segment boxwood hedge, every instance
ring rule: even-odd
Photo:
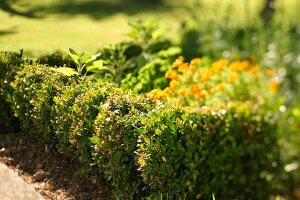
[[[99,108],[99,113],[94,123],[94,127],[95,133],[92,139],[94,146],[94,151],[93,155],[95,162],[101,171],[105,172],[104,176],[107,178],[115,189],[116,195],[125,199],[135,199],[142,196],[143,183],[140,177],[140,173],[137,169],[136,163],[137,159],[136,153],[139,133],[138,128],[142,126],[140,119],[141,117],[147,114],[154,104],[149,99],[142,95],[137,96],[131,93],[126,93],[119,91],[112,94],[107,98],[106,103],[101,105]]]
[[[171,199],[180,197],[182,199],[210,199],[213,193],[220,199],[267,199],[273,191],[276,186],[276,177],[273,175],[280,172],[280,167],[279,148],[276,135],[274,133],[276,126],[268,121],[262,119],[263,113],[249,112],[250,108],[243,105],[239,105],[239,111],[234,107],[223,110],[204,109],[204,110],[165,109],[149,113],[149,115],[141,118],[145,125],[140,128],[139,143],[137,152],[138,158],[138,162],[143,179],[150,191],[152,197],[158,197],[162,195]]]
[[[104,81],[91,82],[77,76],[67,76],[53,68],[47,66],[26,64],[14,72],[8,70],[5,77],[12,77],[9,91],[3,88],[2,82],[1,89],[5,102],[9,103],[11,110],[21,123],[23,130],[51,144],[68,157],[77,159],[82,164],[83,168],[93,176],[100,179],[105,178],[112,186],[117,197],[123,199],[140,199],[144,197],[167,199],[210,199],[213,193],[218,199],[267,199],[270,195],[275,193],[278,185],[277,175],[281,172],[282,166],[280,161],[278,139],[276,133],[276,120],[270,118],[269,110],[263,109],[253,109],[251,104],[234,104],[223,109],[204,108],[197,110],[193,108],[174,108],[170,106],[152,102],[145,96],[122,90]],[[19,64],[11,62],[8,68]],[[6,70],[5,65],[1,64],[1,70]]]
[[[48,66],[40,65],[35,66],[33,65],[26,65],[16,73],[15,80],[11,84],[13,90],[10,102],[13,110],[15,114],[21,122],[22,129],[34,135],[36,135],[42,140],[55,144],[56,138],[54,135],[54,131],[52,126],[54,117],[53,97],[62,91],[65,86],[77,81],[75,77],[71,78],[55,70],[55,68],[49,68]]]
[[[21,53],[9,52],[0,52],[0,111],[1,109],[0,116],[0,124],[1,130],[0,134],[3,133],[14,131],[18,131],[19,127],[19,123],[17,119],[17,118],[14,117],[13,113],[10,108],[10,104],[7,101],[7,99],[10,99],[9,93],[12,89],[10,85],[10,83],[14,78],[16,71],[20,68],[23,61],[22,60],[22,51],[19,52]]]

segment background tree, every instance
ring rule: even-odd
[[[263,8],[260,14],[262,20],[266,25],[270,23],[268,22],[271,22],[275,11],[275,1],[277,0],[265,0],[265,3]]]

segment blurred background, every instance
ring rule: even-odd
[[[130,39],[126,34],[130,29],[128,22],[136,19],[153,20],[157,22],[160,31],[166,37],[171,38],[173,45],[180,46],[185,57],[189,59],[198,56],[206,56],[218,59],[222,57],[237,59],[248,58],[252,55],[261,64],[267,67],[284,67],[284,71],[288,66],[287,76],[291,82],[289,86],[296,91],[296,85],[300,80],[298,75],[300,59],[299,55],[300,45],[299,39],[300,31],[299,25],[300,13],[300,0],[179,0],[63,0],[45,0],[41,1],[23,0],[2,0],[0,4],[0,44],[1,50],[17,50],[22,48],[27,56],[34,57],[60,50],[66,50],[70,47],[85,52],[94,52],[104,44],[110,44]]]
[[[178,32],[186,31],[186,27],[182,30],[181,23],[191,23],[192,21],[197,23],[195,29],[202,34],[202,42],[207,44],[208,40],[220,40],[239,39],[238,43],[246,43],[245,38],[251,36],[249,43],[244,45],[250,47],[254,45],[258,47],[262,31],[276,31],[274,40],[279,38],[282,40],[276,42],[286,43],[289,38],[287,34],[300,34],[297,25],[300,13],[298,11],[300,4],[299,0],[221,0],[124,0],[45,0],[41,1],[23,0],[2,0],[0,4],[0,16],[1,20],[0,31],[0,44],[2,49],[18,50],[20,48],[24,48],[28,54],[35,55],[59,49],[65,49],[71,46],[86,51],[91,51],[96,49],[99,43],[111,43],[125,39],[123,34],[128,31],[127,21],[138,18],[149,19],[157,19],[161,27],[171,36],[178,37]],[[211,48],[224,48],[225,41],[216,43]],[[208,38],[210,34],[213,38]],[[239,44],[236,48],[241,48]],[[265,49],[257,49],[262,51]]]
[[[34,58],[54,52],[58,50],[64,51],[71,47],[82,52],[96,53],[101,46],[140,38],[133,36],[131,30],[141,28],[134,25],[128,26],[128,22],[138,19],[154,21],[157,26],[144,26],[151,34],[155,32],[161,38],[168,38],[169,45],[179,48],[182,55],[188,60],[197,57],[208,57],[212,59],[226,58],[232,60],[248,59],[268,69],[275,68],[283,79],[281,89],[281,94],[285,99],[286,107],[282,108],[285,113],[282,119],[281,127],[278,131],[283,148],[283,158],[286,164],[286,193],[294,197],[300,197],[300,170],[298,166],[300,162],[300,69],[300,0],[294,0],[146,0],[45,0],[41,1],[35,0],[0,0],[0,50],[15,50],[24,49],[25,55]],[[141,43],[146,44],[147,36]]]

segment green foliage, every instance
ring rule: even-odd
[[[168,83],[162,78],[167,68],[172,62],[181,53],[179,48],[173,47],[169,40],[162,36],[163,32],[159,30],[155,21],[148,21],[138,20],[129,23],[132,29],[132,30],[126,34],[130,37],[130,41],[126,42],[122,42],[112,45],[108,45],[104,46],[99,50],[100,54],[98,62],[100,62],[104,65],[100,68],[93,68],[92,72],[95,77],[99,77],[103,79],[115,82],[119,86],[126,89],[130,88],[138,92],[146,92],[156,88],[164,88]]]
[[[71,68],[76,69],[76,65],[75,63],[70,56],[66,55],[64,52],[60,51],[55,51],[55,52],[48,54],[43,55],[38,58],[36,62],[40,64],[42,64],[52,66],[63,67],[67,67]]]
[[[146,197],[155,198],[167,198],[171,199],[182,198],[192,199],[199,198],[210,199],[213,192],[220,199],[241,198],[265,199],[274,192],[278,184],[277,175],[281,174],[282,165],[279,158],[278,139],[276,133],[276,121],[270,111],[262,109],[253,109],[251,103],[234,105],[221,109],[204,108],[199,110],[189,110],[192,108],[175,108],[154,104],[144,96],[128,92],[117,88],[112,84],[102,81],[88,81],[82,77],[66,75],[51,67],[40,65],[36,66],[26,65],[17,72],[12,85],[12,93],[9,103],[25,131],[49,143],[71,159],[76,158],[82,165],[84,173],[98,179],[105,178],[113,187],[114,193],[118,198],[131,199]]]
[[[298,101],[293,103],[290,107],[290,109],[286,111],[281,119],[280,123],[279,132],[282,134],[280,142],[282,143],[282,158],[285,164],[284,168],[286,172],[284,179],[288,189],[292,191],[300,184],[300,167],[299,169],[300,162],[300,158],[299,154],[300,150],[300,109]]]
[[[135,72],[140,69],[138,68],[146,63],[146,61],[144,57],[140,55],[142,50],[141,51],[141,47],[131,43],[124,43],[123,42],[116,44],[103,46],[98,52],[102,53],[100,54],[98,62],[103,62],[103,66],[101,70],[94,69],[94,72],[97,77],[100,77],[106,80],[112,81],[119,85],[121,81],[128,72]]]
[[[162,37],[163,33],[159,28],[156,21],[154,20],[146,20],[148,21],[140,20],[135,20],[137,21],[132,21],[127,24],[133,29],[126,34],[132,39],[132,40],[135,44],[141,47],[142,51],[145,55],[148,60],[151,59],[151,54],[153,54],[166,49],[170,47],[171,45],[170,41]]]
[[[154,58],[143,66],[137,73],[132,72],[128,73],[121,83],[121,87],[127,89],[131,89],[139,93],[148,92],[155,88],[159,88],[163,89],[168,85],[168,81],[164,77],[164,75],[172,63],[181,53],[180,49],[176,47],[173,47],[166,50],[162,50],[156,54]]]
[[[191,18],[182,21],[180,40],[179,44],[182,49],[183,55],[187,60],[197,56],[208,56],[214,59],[222,57],[230,59],[249,59],[267,68],[279,68],[286,74],[285,81],[290,89],[297,92],[299,81],[297,77],[300,73],[299,66],[299,62],[297,62],[298,54],[300,46],[297,38],[299,38],[299,24],[293,23],[291,19],[283,18],[287,13],[281,8],[282,2],[276,1],[276,7],[274,15],[274,20],[269,21],[266,29],[266,24],[261,22],[259,18],[252,20],[248,20],[242,23],[236,25],[237,21],[232,20],[229,16],[233,13],[228,6],[227,16],[220,21],[211,20],[210,23],[203,23],[202,15],[198,15],[199,10],[203,9],[201,3],[195,1],[195,4],[190,6],[188,12]],[[247,3],[244,3],[246,14],[250,12],[247,7]]]
[[[74,50],[75,49],[69,48],[69,50],[68,52],[71,58],[72,58],[76,65],[77,71],[80,75],[86,75],[88,71],[88,66],[90,66],[94,64],[94,62],[100,54],[97,54],[92,56],[86,53],[85,53],[81,55]]]
[[[49,68],[48,66],[38,65],[39,66],[31,65],[25,65],[23,69],[16,74],[15,79],[11,84],[13,88],[13,92],[10,101],[13,110],[19,121],[20,119],[23,130],[28,131],[43,140],[49,142],[53,145],[56,140],[54,136],[52,126],[54,117],[52,112],[53,108],[53,97],[62,91],[65,86],[70,84],[74,81],[76,81],[75,77],[71,78],[58,72],[56,72],[54,68]]]
[[[213,192],[218,198],[225,199],[266,199],[275,191],[271,190],[277,187],[278,181],[274,175],[281,169],[279,157],[279,148],[276,134],[272,134],[276,129],[276,125],[264,119],[264,113],[257,113],[242,105],[236,108],[234,107],[227,110],[211,110],[207,109],[194,111],[179,109],[167,109],[152,112],[140,119],[146,124],[141,129],[140,140],[137,153],[139,158],[138,162],[142,172],[142,177],[149,189],[152,197],[158,197],[162,194],[173,199],[181,198],[186,199],[210,199]],[[277,167],[272,166],[272,163],[276,163]]]
[[[98,82],[91,82],[87,84],[88,89],[84,92],[78,95],[74,101],[73,105],[68,109],[71,109],[71,123],[70,130],[69,141],[75,150],[75,155],[77,155],[81,162],[86,163],[89,167],[91,156],[91,147],[92,145],[90,139],[94,133],[93,129],[93,125],[94,121],[98,114],[99,110],[99,105],[105,102],[109,94],[113,93],[117,89],[113,85],[105,82],[100,81]]]
[[[88,91],[93,84],[82,79],[77,82],[75,82],[65,87],[63,91],[59,94],[53,98],[54,104],[55,119],[53,125],[55,130],[55,134],[58,139],[56,146],[60,152],[66,155],[69,155],[75,152],[72,146],[70,141],[71,129],[70,130],[73,120],[73,112],[70,111],[77,97]]]
[[[0,111],[1,109],[0,116],[0,123],[1,131],[0,133],[4,133],[14,131],[18,131],[19,127],[19,123],[17,119],[16,119],[11,111],[10,104],[6,101],[8,100],[5,99],[10,98],[10,94],[12,90],[10,83],[13,79],[16,72],[21,68],[22,58],[22,49],[19,53],[7,52],[0,52]]]
[[[94,161],[97,165],[100,171],[105,172],[104,176],[111,184],[114,188],[114,192],[120,199],[135,199],[142,196],[142,188],[143,184],[138,171],[135,163],[137,159],[135,154],[139,132],[137,132],[137,128],[141,126],[140,117],[146,114],[153,105],[150,101],[143,96],[137,96],[131,93],[125,94],[119,90],[118,92],[111,94],[107,99],[106,103],[101,105],[99,109],[99,113],[94,123],[95,134],[92,139],[94,146],[94,154],[93,152]]]

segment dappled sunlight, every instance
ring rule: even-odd
[[[299,199],[300,183],[300,53],[300,28],[298,8],[300,4],[299,0],[255,0],[251,1],[215,0],[58,0],[33,1],[28,0],[5,0],[0,2],[0,89],[0,128],[2,133],[10,133],[11,137],[20,132],[29,140],[36,140],[45,146],[45,152],[55,152],[81,168],[75,174],[92,183],[88,191],[68,192],[66,196],[94,197],[103,182],[106,186],[103,195],[109,198],[132,199]],[[51,172],[47,173],[40,168],[32,175],[38,185],[43,180],[50,183]],[[30,157],[28,163],[35,165],[37,158]],[[8,150],[0,147],[0,162],[1,156]],[[83,186],[65,187],[72,190]],[[22,148],[21,141],[17,147]],[[66,174],[58,177],[64,179]]]

